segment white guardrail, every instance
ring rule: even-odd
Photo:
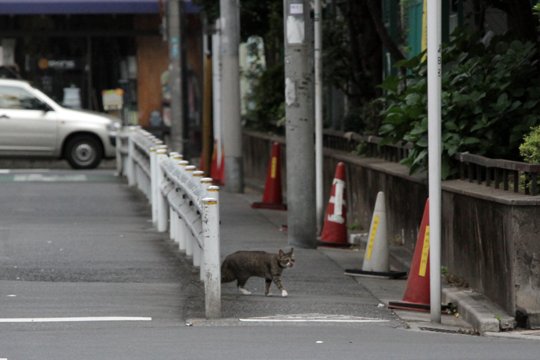
[[[219,233],[219,187],[212,185],[212,179],[203,177],[204,173],[183,159],[179,153],[167,153],[167,147],[163,142],[139,127],[125,127],[119,133],[117,139],[117,171],[119,175],[127,177],[129,186],[136,186],[145,195],[152,206],[152,221],[157,230],[161,232],[169,231],[170,238],[177,244],[180,251],[192,258],[194,266],[200,268],[200,278],[204,282],[205,294],[205,314],[207,318],[219,318],[221,314],[220,238]]]

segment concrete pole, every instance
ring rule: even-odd
[[[315,0],[314,5],[314,58],[315,80],[315,142],[316,196],[316,220],[318,234],[322,229],[324,209],[323,164],[323,95],[322,72],[322,23],[321,0]]]
[[[181,33],[181,5],[179,0],[167,0],[167,19],[168,33],[169,55],[169,86],[171,98],[171,133],[170,146],[171,150],[183,154],[184,152],[183,140],[184,136],[183,96],[182,85],[182,56]]]
[[[240,80],[239,57],[240,27],[239,0],[220,0],[221,24],[221,55],[222,77],[222,89],[221,94],[224,156],[225,160],[225,190],[231,192],[242,193],[244,185],[242,147],[242,135],[240,97]]]
[[[441,70],[441,5],[439,1],[429,1],[427,5],[427,63],[428,97],[428,125],[429,195],[430,207],[429,211],[430,233],[430,303],[431,321],[435,323],[441,323]]]
[[[312,24],[310,16],[310,2],[306,0],[284,0],[285,86],[286,124],[287,199],[288,211],[288,241],[290,245],[305,248],[316,248],[315,174],[313,91],[312,57],[313,51],[312,43],[313,37]]]

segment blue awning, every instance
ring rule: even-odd
[[[0,15],[35,15],[44,14],[48,15],[59,14],[157,14],[160,10],[160,0],[0,0]],[[183,1],[184,8],[187,13],[191,13],[198,12],[199,8],[190,1]],[[164,6],[167,0],[162,1]]]

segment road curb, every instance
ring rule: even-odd
[[[449,302],[453,303],[457,306],[459,314],[477,330],[482,336],[488,332],[496,332],[513,330],[516,325],[515,319],[506,313],[504,309],[493,303],[483,295],[472,290],[455,288],[442,288],[443,302]]]

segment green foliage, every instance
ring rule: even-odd
[[[519,146],[520,153],[524,160],[529,163],[540,163],[540,126],[532,128],[530,133],[525,136],[523,143]]]
[[[259,29],[254,33],[262,35],[264,46],[265,67],[261,66],[246,74],[247,78],[254,84],[246,99],[250,106],[244,118],[247,127],[262,131],[268,131],[276,133],[283,133],[284,129],[285,108],[284,101],[284,70],[283,47],[283,24],[282,1],[271,0],[264,3],[264,11],[258,11],[259,16],[264,16],[268,26],[262,30],[260,22]],[[245,1],[244,6],[256,12],[254,4],[247,6],[251,2]],[[252,15],[249,21],[255,21]],[[242,26],[246,25],[243,20]]]
[[[253,90],[247,99],[250,103],[254,104],[253,108],[249,109],[245,117],[246,127],[262,131],[283,132],[283,119],[285,118],[284,95],[284,68],[283,63],[279,63],[267,68],[256,80]]]
[[[275,23],[275,18],[270,16],[278,9],[282,19],[282,10],[283,4],[282,0],[268,0],[264,1],[256,0],[240,0],[240,8],[241,37],[244,41],[251,36],[259,36],[264,37],[267,32],[276,27],[282,26],[282,22]],[[194,0],[194,2],[202,7],[207,16],[209,23],[213,24],[215,20],[219,17],[220,11],[220,1],[216,0]]]
[[[443,62],[441,106],[442,116],[443,177],[447,178],[456,172],[452,159],[456,153],[465,151],[494,158],[517,159],[519,145],[523,136],[531,127],[540,123],[540,80],[537,61],[537,50],[534,44],[500,38],[494,38],[488,46],[484,46],[474,35],[459,33],[442,51]],[[426,62],[422,60],[422,54],[412,59],[403,61],[397,65],[408,69],[404,78],[388,77],[380,87],[387,93],[382,99],[384,103],[383,124],[378,130],[388,144],[403,140],[414,143],[410,156],[402,161],[410,167],[411,172],[427,169],[428,138]]]

